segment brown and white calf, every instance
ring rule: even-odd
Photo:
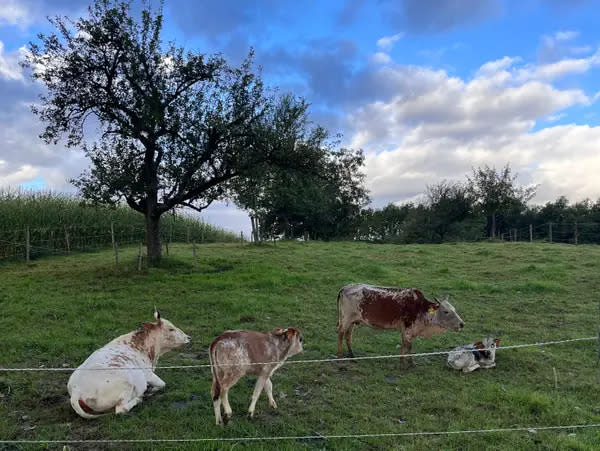
[[[435,334],[442,333],[446,330],[461,330],[465,324],[447,299],[440,302],[436,299],[432,301],[426,299],[420,290],[412,288],[400,288],[382,287],[363,284],[352,284],[343,287],[339,292],[337,300],[338,314],[338,357],[342,357],[343,338],[345,338],[350,355],[353,356],[352,343],[352,330],[355,325],[362,323],[374,328],[385,329],[400,329],[402,333],[402,354],[410,354],[412,347],[412,340],[418,336],[429,337]]]
[[[289,328],[267,333],[247,330],[233,330],[224,332],[211,343],[209,353],[213,379],[211,392],[216,420],[216,424],[226,423],[231,419],[232,411],[228,398],[228,390],[237,383],[240,378],[247,374],[252,373],[258,376],[249,408],[249,416],[253,417],[256,403],[263,389],[266,391],[269,403],[272,408],[278,408],[273,397],[271,377],[275,370],[281,366],[287,358],[302,352],[303,348],[303,336],[297,329]],[[221,404],[223,405],[225,416],[221,418]]]
[[[85,419],[92,419],[112,411],[118,414],[126,412],[142,401],[142,396],[149,386],[153,392],[162,388],[167,384],[153,372],[159,357],[170,350],[189,343],[190,337],[167,320],[160,318],[159,312],[155,312],[156,322],[143,324],[142,329],[118,337],[93,353],[72,374],[67,385],[71,404],[76,413]]]

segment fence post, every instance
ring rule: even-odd
[[[142,263],[142,245],[140,242],[138,252],[138,271],[141,271]]]
[[[240,244],[243,244],[244,239],[243,232],[242,230],[240,233]]]
[[[575,221],[574,226],[574,244],[577,245],[578,243],[578,228],[577,221]]]
[[[202,228],[201,233],[201,238],[200,243],[203,244],[204,242],[204,228]]]
[[[119,262],[118,257],[118,251],[117,244],[115,239],[114,228],[114,224],[111,220],[111,236],[112,246],[114,251],[115,257],[115,262],[117,266]]]
[[[532,224],[529,224],[529,241],[532,242],[533,242],[533,229]]]
[[[552,222],[550,222],[549,225],[549,241],[551,244],[553,240],[552,233]]]
[[[193,265],[196,266],[197,264],[196,244],[194,240],[193,245]]]
[[[29,262],[30,260],[30,229],[28,225],[26,228],[26,262]]]
[[[67,253],[70,253],[70,239],[68,229],[66,225],[64,227],[65,236],[65,240]]]
[[[190,227],[188,224],[187,229],[187,236],[186,243],[190,244]]]

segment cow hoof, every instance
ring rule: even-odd
[[[274,401],[271,403],[269,403],[270,407],[274,409],[277,409],[277,405]]]
[[[231,415],[225,415],[223,418],[223,424],[226,425],[230,423],[232,419]]]
[[[254,413],[253,411],[249,411],[248,413],[248,417],[249,419],[253,419],[254,417]]]

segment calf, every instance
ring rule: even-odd
[[[141,401],[144,393],[149,385],[152,391],[160,390],[166,384],[154,372],[159,356],[190,341],[190,337],[167,320],[160,318],[159,312],[155,312],[156,323],[144,323],[142,329],[118,337],[93,353],[72,373],[67,386],[70,397],[71,405],[77,414],[86,419],[92,419],[111,411],[120,414],[128,411]]]
[[[338,358],[342,357],[342,342],[345,337],[349,353],[353,357],[352,342],[352,330],[355,325],[362,323],[375,328],[384,329],[400,329],[402,333],[402,354],[410,354],[412,347],[412,339],[419,336],[426,337],[443,332],[448,329],[459,330],[464,327],[464,323],[451,304],[446,299],[440,302],[436,299],[430,301],[425,298],[421,291],[413,288],[399,288],[381,287],[362,284],[352,284],[343,287],[339,292],[337,300],[338,316]]]
[[[249,408],[249,416],[253,417],[256,403],[264,387],[270,407],[277,408],[272,392],[272,383],[270,379],[275,370],[281,366],[287,358],[302,352],[303,348],[303,337],[297,329],[289,328],[267,333],[245,330],[234,330],[224,332],[211,343],[209,353],[213,379],[211,392],[216,420],[216,424],[226,423],[231,419],[232,411],[228,398],[228,390],[237,383],[240,378],[249,373],[258,374],[258,379],[256,383]],[[222,420],[221,413],[221,403],[223,404],[225,415]]]
[[[473,344],[458,347],[449,353],[447,362],[450,367],[457,370],[461,370],[466,373],[471,372],[479,368],[491,368],[495,366],[495,352],[501,341],[493,337],[485,337],[483,340]]]

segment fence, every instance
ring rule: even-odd
[[[0,231],[0,260],[23,260],[28,261],[45,255],[62,255],[78,252],[94,251],[112,248],[115,255],[115,260],[118,265],[118,252],[120,247],[136,245],[144,247],[146,227],[124,225],[114,222],[110,226],[88,227],[69,226],[45,228],[26,228],[7,231]],[[235,240],[235,235],[208,227],[173,227],[169,224],[165,224],[160,231],[161,241],[164,248],[164,255],[168,256],[173,243],[187,243],[192,245],[219,242],[230,242]],[[245,241],[242,233],[238,240]]]
[[[15,445],[32,444],[44,445],[55,444],[145,444],[160,443],[164,444],[187,443],[232,442],[259,442],[313,440],[355,439],[376,438],[434,436],[469,434],[479,434],[521,432],[535,433],[539,431],[576,430],[600,427],[600,423],[540,426],[539,425],[514,427],[436,431],[396,432],[388,433],[350,434],[325,435],[279,436],[210,437],[185,438],[114,439],[62,440],[6,440],[0,439],[0,444],[11,444]],[[351,360],[382,359],[416,357],[448,354],[453,351],[435,351],[426,353],[355,357],[340,359],[312,359],[289,361],[288,363],[301,364],[305,363],[340,362]],[[512,349],[543,346],[586,341],[597,341],[600,347],[600,334],[595,336],[535,343],[504,346],[494,349],[498,351]],[[40,368],[0,368],[0,372],[61,371],[72,371],[76,368],[66,368],[62,367],[52,368],[42,367]],[[198,365],[184,365],[149,368],[153,370],[158,368],[167,369],[205,368],[210,367],[209,363]],[[255,365],[276,364],[283,362],[262,362]],[[122,369],[147,369],[145,368],[118,368]],[[93,371],[99,369],[89,369]]]

